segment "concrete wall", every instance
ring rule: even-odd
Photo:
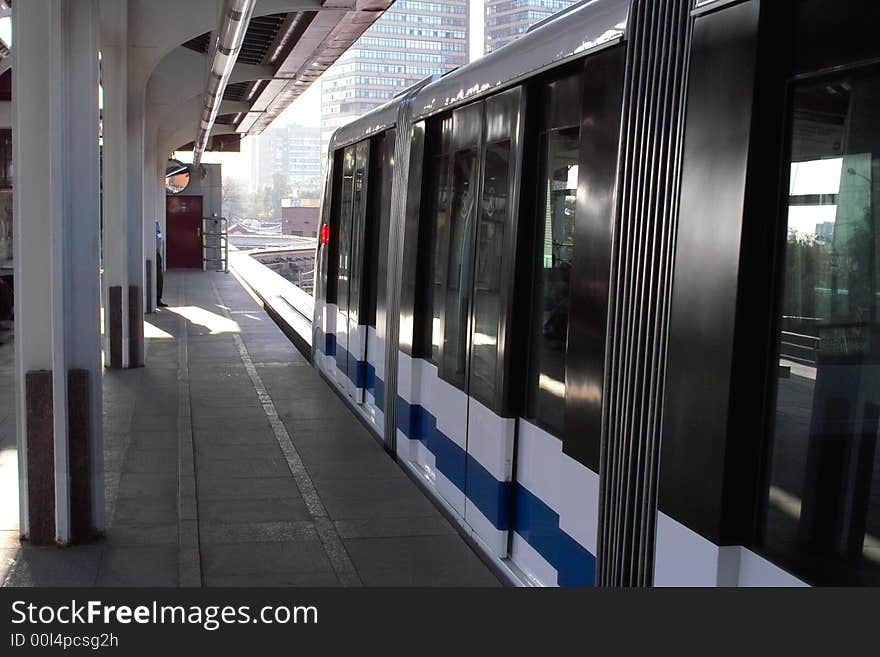
[[[190,170],[190,182],[188,186],[180,195],[191,196],[203,196],[203,216],[209,217],[215,214],[219,217],[222,216],[222,173],[220,164],[202,164],[201,166]]]

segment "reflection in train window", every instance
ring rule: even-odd
[[[349,291],[349,283],[351,264],[351,241],[353,186],[355,167],[355,146],[350,146],[345,149],[343,158],[341,215],[339,220],[338,249],[339,256],[338,265],[337,304],[338,310],[342,313],[348,313]]]
[[[452,128],[452,115],[428,123],[425,151],[425,167],[423,180],[424,196],[422,203],[424,221],[420,224],[421,266],[419,287],[421,294],[417,300],[419,321],[417,327],[419,334],[416,339],[418,355],[428,358],[436,365],[440,365],[440,349],[442,337],[442,312],[444,296],[443,264],[447,258],[449,194],[449,171]]]
[[[497,378],[496,374],[498,351],[499,324],[502,301],[501,297],[503,252],[505,243],[505,227],[509,213],[508,200],[509,186],[510,140],[489,144],[486,149],[482,195],[482,208],[478,231],[474,284],[474,327],[471,362],[470,393],[477,398],[493,406]]]
[[[368,185],[367,212],[364,234],[364,254],[363,258],[364,276],[363,292],[364,298],[362,303],[364,310],[360,323],[376,327],[378,301],[385,284],[385,277],[380,275],[380,260],[387,260],[387,224],[390,216],[391,188],[394,143],[396,134],[394,130],[390,130],[374,138],[370,147],[371,161]],[[386,241],[382,241],[381,236],[384,232]]]
[[[426,358],[440,367],[440,345],[442,338],[444,264],[446,260],[449,231],[449,185],[452,133],[452,115],[428,121],[425,128],[425,149],[418,240],[419,257],[416,274],[416,288],[418,292],[414,300],[414,318],[413,355],[420,358]]]
[[[392,128],[375,139],[371,149],[374,167],[370,174],[370,218],[367,222],[367,240],[365,248],[366,255],[369,259],[369,291],[366,316],[364,323],[372,326],[382,335],[385,328],[379,324],[378,308],[385,309],[385,294],[388,281],[387,263],[383,256],[387,252],[381,245],[388,243],[388,230],[391,219],[391,204],[392,182],[394,178],[394,149],[398,131]]]
[[[363,322],[360,316],[361,307],[362,277],[362,268],[364,264],[364,247],[367,194],[367,182],[369,161],[370,143],[367,139],[357,143],[355,150],[355,165],[353,187],[350,247],[351,251],[351,260],[349,284],[349,292],[350,298],[348,311],[350,319],[356,324]]]
[[[469,149],[456,152],[453,160],[452,187],[444,307],[442,364],[441,373],[446,380],[463,389],[465,384],[469,296],[472,262],[472,238],[474,226],[477,151]]]
[[[436,197],[433,204],[434,216],[432,227],[433,260],[430,264],[431,272],[429,284],[430,294],[431,321],[428,330],[428,337],[431,347],[430,356],[432,361],[439,366],[439,353],[442,339],[441,330],[443,294],[443,273],[442,264],[446,254],[445,246],[438,237],[448,235],[449,179],[449,156],[445,154],[436,159]]]
[[[343,149],[337,149],[334,154],[332,169],[332,180],[329,227],[330,233],[327,254],[327,277],[326,300],[327,304],[335,304],[337,300],[338,270],[339,260],[339,246],[342,186],[343,176],[343,161],[344,153]]]
[[[875,121],[880,109],[880,76],[876,69],[820,82],[802,83],[794,90],[787,234],[779,331],[779,358],[774,425],[766,503],[760,538],[764,550],[806,578],[819,583],[880,585],[880,450],[876,449],[880,430],[880,154],[880,132]]]
[[[578,171],[579,127],[570,127],[546,132],[541,137],[540,146],[541,160],[537,234],[537,273],[534,280],[533,307],[535,324],[532,334],[531,359],[531,376],[528,415],[560,437],[564,430],[565,406],[565,365],[569,318],[569,293],[574,244],[574,228]]]

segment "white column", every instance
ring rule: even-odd
[[[168,154],[166,149],[160,144],[159,149],[159,157],[157,158],[156,169],[157,182],[154,192],[157,204],[160,227],[164,238],[162,242],[162,257],[163,267],[167,269],[167,195],[165,183],[165,175],[168,159]]]
[[[159,210],[155,193],[156,185],[156,170],[158,131],[158,125],[152,112],[147,115],[145,133],[145,163],[143,185],[143,201],[144,205],[143,220],[143,237],[144,259],[151,261],[151,274],[149,281],[145,280],[144,301],[144,313],[153,313],[156,308],[156,260],[155,237],[155,224],[159,219]]]
[[[104,103],[103,118],[103,264],[104,268],[103,297],[104,301],[105,363],[115,367],[128,367],[129,349],[128,305],[127,300],[128,282],[127,215],[127,182],[126,169],[128,162],[128,23],[127,0],[101,0],[102,79]],[[119,289],[118,307],[112,307],[113,300],[109,291],[114,287]],[[111,338],[113,334],[120,344],[112,345]]]
[[[127,134],[128,144],[126,173],[127,177],[127,220],[126,233],[128,289],[129,333],[129,367],[139,367],[143,365],[143,326],[145,262],[144,223],[145,135],[145,85],[138,82],[138,76],[133,74],[131,57],[129,61],[128,108],[128,123]],[[132,312],[138,313],[138,317],[131,317]]]
[[[21,392],[17,426],[21,468],[22,532],[38,543],[66,543],[103,529],[103,488],[101,434],[99,225],[98,74],[98,16],[96,0],[30,0],[14,3],[13,16],[16,32],[16,60],[14,70],[14,154],[16,214],[15,247],[16,327],[16,380]]]
[[[66,25],[70,39],[66,78],[67,86],[66,166],[63,172],[70,216],[65,217],[65,241],[67,256],[65,278],[65,308],[66,368],[88,372],[88,396],[89,402],[88,431],[91,520],[90,525],[93,531],[104,532],[104,509],[102,381],[100,326],[101,302],[100,260],[101,254],[100,215],[100,191],[99,111],[96,97],[100,78],[98,55],[100,44],[99,4],[97,0],[77,0],[69,3]]]

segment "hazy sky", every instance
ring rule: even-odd
[[[291,123],[314,127],[320,127],[321,117],[321,90],[320,79],[314,83],[275,120],[272,125],[282,126]]]
[[[4,17],[0,19],[0,37],[8,46],[12,46],[12,24],[11,17]]]

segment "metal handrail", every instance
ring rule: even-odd
[[[220,268],[217,271],[229,272],[229,253],[228,220],[224,217],[203,217],[202,238],[203,262],[203,269],[208,270],[208,264],[220,264]],[[221,249],[222,256],[219,258],[208,258],[207,253],[209,248],[213,249],[217,248]],[[219,232],[215,232],[206,230],[205,225],[215,221],[219,222],[220,228]],[[208,245],[208,237],[216,237],[218,242],[216,245]]]

